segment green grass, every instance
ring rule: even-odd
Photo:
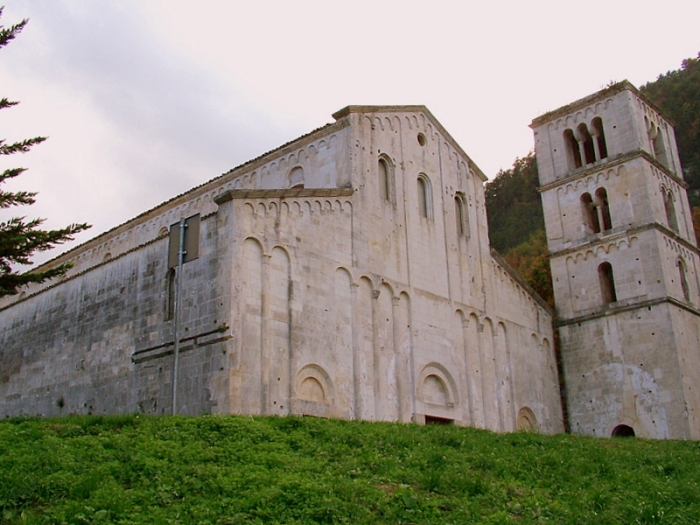
[[[700,443],[630,439],[601,440],[567,435],[499,434],[467,428],[336,421],[311,418],[213,417],[185,418],[127,416],[119,417],[72,417],[60,419],[12,419],[0,421],[0,524],[85,524],[89,523],[156,524],[328,523],[553,524],[700,524]]]

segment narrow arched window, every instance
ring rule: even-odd
[[[596,207],[590,194],[585,192],[580,199],[582,208],[583,222],[589,233],[600,233],[600,224]]]
[[[672,192],[669,189],[668,191],[662,190],[663,191],[665,211],[666,213],[667,223],[670,229],[677,233],[678,233],[678,224],[676,216],[674,201]]]
[[[677,263],[683,296],[686,301],[690,301],[690,292],[686,274],[686,270],[684,262],[680,258]]]
[[[458,236],[468,236],[469,234],[468,226],[467,211],[463,194],[457,193],[455,196],[455,206],[456,224],[457,232]]]
[[[603,301],[603,304],[609,304],[617,300],[612,267],[609,262],[605,262],[598,266],[598,271],[601,289],[601,293]]]
[[[662,130],[658,127],[655,127],[655,135],[652,141],[653,148],[655,157],[665,166],[668,167],[668,160],[666,152],[665,143]]]
[[[570,169],[582,168],[582,161],[578,142],[571,129],[566,129],[564,132],[564,139],[566,146],[568,160]]]
[[[418,208],[420,216],[427,219],[432,218],[432,199],[430,182],[425,174],[420,174],[417,180]]]
[[[649,139],[652,155],[665,166],[669,167],[667,154],[666,153],[665,143],[662,130],[656,123],[652,122],[645,116],[645,122]]]
[[[173,268],[168,271],[166,279],[166,297],[165,320],[168,321],[173,319],[175,310],[176,286],[176,270]]]
[[[383,157],[378,160],[378,180],[379,192],[380,198],[386,201],[391,201],[391,194],[390,185],[391,181],[390,170],[389,166],[387,162]]]
[[[581,123],[578,127],[579,140],[580,140],[583,146],[583,156],[585,156],[585,164],[590,164],[596,162],[595,153],[595,147],[593,143],[593,139],[585,123]]]
[[[612,225],[607,194],[606,190],[604,188],[600,188],[595,191],[596,199],[596,204],[599,215],[598,219],[603,231],[612,229]]]
[[[305,182],[304,171],[302,167],[298,166],[291,170],[288,174],[288,184],[290,188],[295,188],[300,189],[305,187]]]
[[[602,159],[607,158],[608,154],[602,120],[599,116],[593,119],[592,124],[595,131],[597,149],[598,151],[598,160]]]

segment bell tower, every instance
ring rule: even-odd
[[[657,108],[629,82],[623,81],[585,98],[536,118],[532,123],[554,289],[569,418],[573,433],[597,436],[630,435],[661,439],[700,439],[700,260],[673,129]]]

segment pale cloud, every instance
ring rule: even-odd
[[[21,100],[21,106],[0,113],[0,137],[17,139],[44,133],[51,139],[22,158],[2,159],[31,168],[14,186],[41,191],[38,203],[23,212],[46,217],[54,227],[77,221],[92,222],[97,234],[181,192],[327,122],[333,112],[349,104],[426,104],[490,178],[533,147],[528,123],[538,115],[596,91],[612,80],[627,78],[639,86],[700,52],[696,23],[700,18],[700,2],[675,0],[664,2],[588,0],[584,5],[551,0],[474,2],[438,0],[430,4],[413,0],[358,0],[343,3],[316,0],[251,2],[208,0],[196,3],[179,0],[6,0],[4,26],[28,16],[30,24],[18,39],[0,51],[1,95]]]

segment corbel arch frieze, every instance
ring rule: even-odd
[[[624,166],[620,165],[604,170],[599,171],[595,173],[567,184],[564,187],[564,193],[567,195],[572,192],[577,193],[584,191],[593,192],[600,184],[609,183],[611,178],[623,176],[625,173]]]
[[[558,119],[553,123],[555,131],[559,131],[563,129],[570,128],[575,132],[579,124],[585,123],[590,131],[592,127],[592,121],[596,116],[600,116],[609,106],[613,98],[608,98],[603,101],[599,101],[593,105],[578,110],[574,113]],[[549,125],[547,129],[551,129]]]

